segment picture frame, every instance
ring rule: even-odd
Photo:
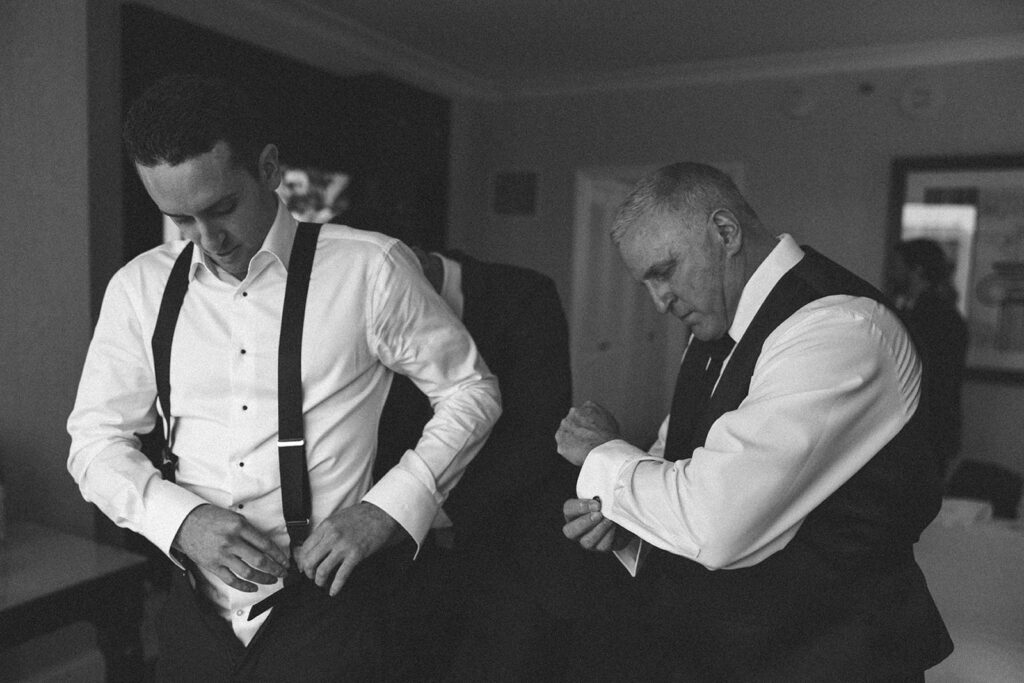
[[[938,241],[954,265],[953,280],[959,294],[958,305],[968,324],[969,340],[965,372],[968,378],[1010,382],[1024,382],[1024,154],[911,157],[893,159],[891,167],[887,273],[891,273],[895,245],[902,239],[929,238]]]

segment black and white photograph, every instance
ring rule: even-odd
[[[379,683],[1019,683],[1024,680],[1024,8],[1022,0],[74,0],[0,0],[0,183],[6,188],[0,380],[0,683],[336,682]]]

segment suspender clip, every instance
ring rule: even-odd
[[[169,446],[165,443],[161,449],[161,460],[158,468],[161,473],[163,479],[174,482],[178,458],[171,450]]]
[[[294,550],[303,544],[308,537],[310,529],[310,517],[299,520],[286,520],[286,527],[289,537],[292,554],[292,560],[294,563]]]

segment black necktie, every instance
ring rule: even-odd
[[[672,461],[690,457],[688,445],[696,425],[706,409],[711,395],[719,376],[724,361],[736,343],[727,335],[717,340],[706,342],[694,338],[691,342],[678,376],[673,399],[665,450],[665,459]]]

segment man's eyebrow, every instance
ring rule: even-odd
[[[212,204],[202,209],[194,214],[184,215],[186,214],[174,214],[166,212],[162,212],[162,213],[172,219],[181,218],[186,218],[195,215],[211,212],[223,208],[227,204],[236,199],[237,193],[233,192],[221,198]]]
[[[648,280],[656,277],[673,265],[674,265],[677,260],[675,256],[671,256],[650,266],[643,274],[641,280]]]

